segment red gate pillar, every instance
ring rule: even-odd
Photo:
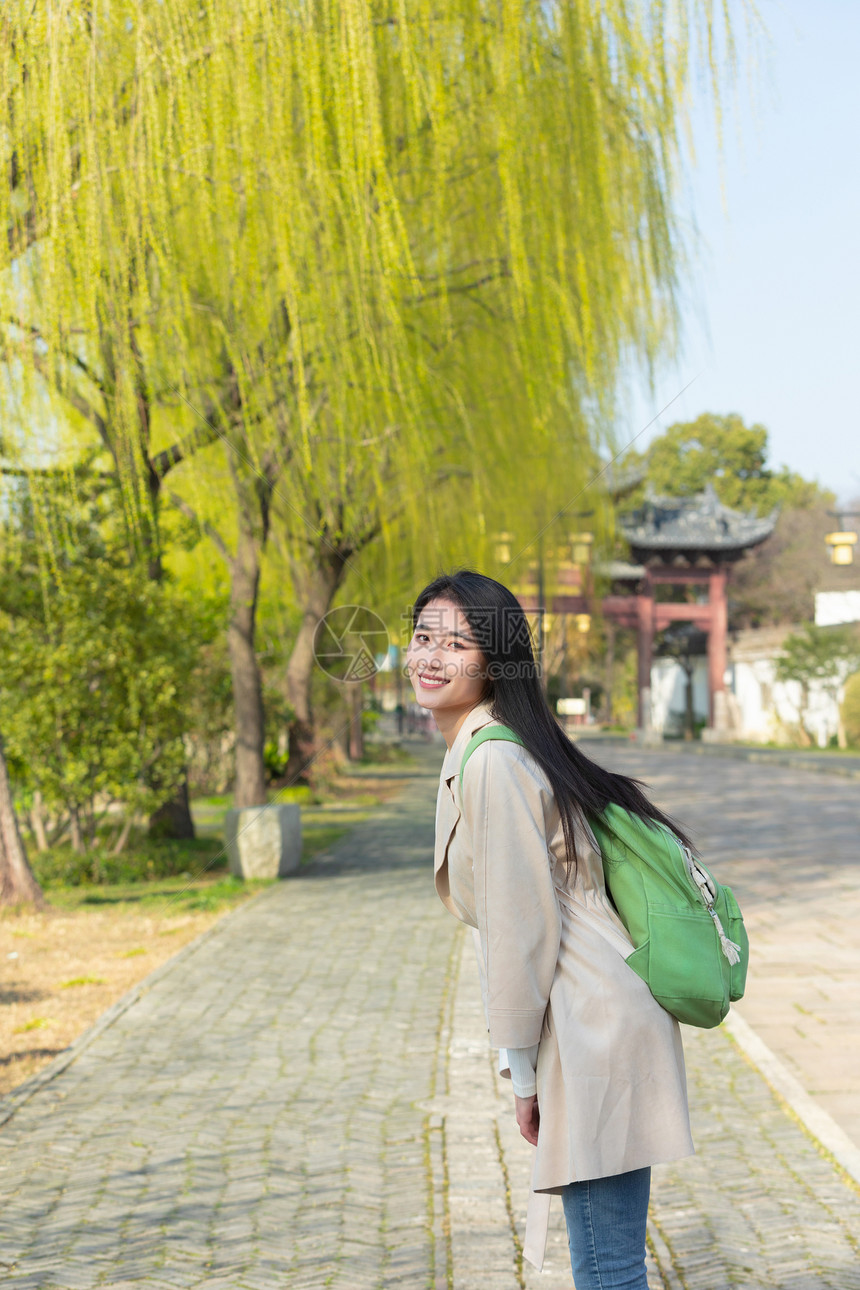
[[[638,709],[638,729],[651,729],[651,675],[654,629],[653,600],[653,587],[650,580],[646,584],[646,591],[637,596]]]
[[[710,623],[708,637],[709,724],[713,729],[717,722],[717,705],[715,695],[725,689],[724,675],[727,663],[727,573],[725,568],[717,568],[710,573],[709,582]]]

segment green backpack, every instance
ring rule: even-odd
[[[742,915],[731,889],[720,885],[673,833],[659,823],[652,826],[614,803],[600,817],[588,820],[602,853],[605,882],[612,901],[635,946],[626,962],[645,982],[658,1002],[682,1023],[703,1028],[718,1026],[728,1012],[730,1003],[743,997],[749,956],[749,946]],[[468,743],[460,767],[460,781],[470,755],[485,740],[498,739],[523,744],[514,731],[504,726],[488,726],[477,732]]]

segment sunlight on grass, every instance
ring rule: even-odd
[[[177,878],[142,883],[106,884],[95,887],[53,887],[49,894],[51,904],[57,907],[72,910],[88,907],[112,909],[121,912],[125,910],[142,910],[160,914],[182,915],[197,911],[215,911],[239,903],[258,890],[270,884],[267,880],[244,881],[231,875],[222,877],[205,877],[192,880]]]
[[[16,1028],[13,1033],[18,1034],[22,1034],[46,1028],[54,1024],[52,1018],[35,1017],[28,1022]]]

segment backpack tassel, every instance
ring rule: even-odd
[[[736,964],[740,961],[740,946],[728,939],[725,933],[719,917],[712,907],[709,911],[717,929],[719,936],[722,951],[725,957],[732,966]]]
[[[695,862],[691,852],[679,842],[678,844],[685,856],[689,874],[698,887],[704,903],[713,921],[718,932],[722,953],[732,967],[739,962],[741,957],[740,946],[728,938],[725,933],[719,917],[714,908],[712,895],[708,888],[706,876]]]

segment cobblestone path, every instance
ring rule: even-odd
[[[433,752],[424,775],[414,779],[405,794],[304,875],[278,885],[225,920],[198,948],[114,1023],[60,1076],[22,1106],[0,1131],[0,1280],[10,1287],[193,1287],[268,1290],[278,1287],[422,1287],[433,1283],[436,1247],[425,1113],[414,1104],[434,1097],[441,1012],[458,925],[439,907],[428,874],[439,758]]]
[[[711,861],[720,879],[733,887],[741,903],[752,942],[751,963],[746,995],[736,1010],[860,1149],[860,797],[860,785],[848,779],[819,773],[667,751],[646,754],[618,746],[592,750],[608,765],[647,780],[656,799],[690,825],[707,861]]]
[[[432,748],[402,796],[332,849],[306,874],[276,886],[229,917],[95,1038],[66,1069],[22,1104],[0,1130],[0,1281],[11,1290],[169,1287],[214,1290],[388,1290],[571,1290],[557,1206],[547,1271],[540,1276],[518,1262],[518,1243],[527,1192],[530,1150],[516,1134],[509,1091],[491,1070],[468,936],[438,905],[430,879],[435,789],[441,750]],[[789,1116],[723,1032],[689,1035],[688,1060],[699,1156],[657,1173],[654,1189],[652,1283],[656,1290],[743,1287],[796,1290],[860,1288],[860,1199]],[[684,758],[684,775],[701,777],[706,797],[722,767]],[[666,801],[680,786],[668,759],[655,759]]]
[[[655,798],[690,825],[705,857],[738,894],[753,944],[746,997],[735,1007],[820,1105],[860,1147],[860,866],[858,788],[851,780],[803,771],[665,751],[651,754],[616,748],[599,752],[601,762],[648,781]],[[653,1212],[657,1240],[663,1234],[668,1289],[719,1290],[737,1287],[771,1290],[852,1290],[860,1285],[860,1196],[788,1114],[724,1032],[684,1031],[697,1157],[657,1171]]]

